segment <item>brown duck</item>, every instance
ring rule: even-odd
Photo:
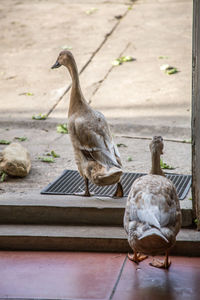
[[[68,127],[70,136],[74,150],[75,159],[80,175],[84,178],[85,184],[85,189],[84,196],[90,196],[89,185],[89,180],[93,183],[100,186],[111,185],[117,183],[117,188],[115,194],[112,196],[119,197],[123,197],[123,190],[120,181],[122,173],[122,166],[119,152],[113,141],[109,126],[104,116],[101,112],[96,111],[89,106],[82,93],[79,80],[78,72],[75,60],[71,52],[65,50],[60,53],[55,64],[54,64],[51,69],[58,68],[63,65],[68,69],[72,79],[72,84],[69,109],[68,114]]]
[[[169,257],[168,257],[170,248],[175,244],[176,236],[180,229],[181,225],[181,213],[179,201],[174,185],[170,180],[166,178],[160,167],[160,156],[163,152],[163,139],[159,136],[155,136],[150,144],[150,147],[152,159],[152,167],[149,175],[143,176],[135,180],[128,196],[127,201],[124,218],[124,227],[127,233],[129,243],[134,252],[133,255],[128,255],[129,259],[137,263],[147,257],[141,254],[155,255],[165,252],[165,257],[164,261],[154,260],[149,264],[153,266],[167,269],[170,265]]]

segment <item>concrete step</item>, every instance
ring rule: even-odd
[[[125,232],[123,228],[118,226],[113,227],[109,226],[84,226],[42,225],[0,225],[0,250],[48,250],[71,251],[90,251],[113,252],[126,252],[130,251]],[[182,229],[177,236],[177,241],[175,246],[172,250],[171,253],[179,255],[194,256],[200,256],[200,232],[190,229]]]
[[[93,197],[89,198],[76,196],[41,195],[38,193],[32,193],[29,195],[13,195],[6,199],[0,199],[0,224],[43,224],[88,225],[119,226],[123,224],[124,209],[126,204],[126,198],[120,199],[116,199],[104,197]],[[181,201],[183,222],[182,223],[182,227],[187,227],[192,225],[192,206],[191,208],[192,201],[188,200]]]
[[[88,225],[122,225],[126,199],[97,198],[91,197],[91,198],[76,196],[41,195],[36,193],[26,197],[18,198],[10,198],[9,201],[5,200],[0,200],[0,224],[49,224]]]

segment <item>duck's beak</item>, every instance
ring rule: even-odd
[[[51,68],[52,69],[58,68],[62,65],[57,61],[56,62]]]

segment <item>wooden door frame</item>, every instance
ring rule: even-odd
[[[193,209],[195,217],[197,220],[197,227],[200,231],[200,0],[193,0],[193,34],[192,57],[192,121],[191,125],[192,131],[192,189]]]

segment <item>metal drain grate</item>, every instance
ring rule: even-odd
[[[83,178],[79,175],[78,171],[70,170],[65,170],[62,175],[58,177],[55,181],[51,183],[45,188],[41,192],[41,194],[48,194],[67,195],[71,195],[80,192],[84,191],[85,186]],[[191,175],[166,174],[166,177],[170,179],[174,184],[176,188],[179,199],[182,200],[186,197],[191,185]],[[111,197],[114,193],[116,189],[116,185],[100,187],[89,182],[90,193],[100,196],[104,196]],[[121,181],[124,191],[125,198],[128,194],[132,185],[133,181],[139,177],[146,175],[143,173],[123,173]]]

